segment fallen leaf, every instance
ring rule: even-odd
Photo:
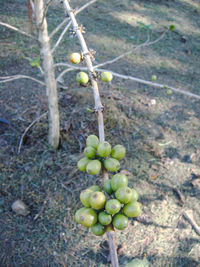
[[[154,180],[158,178],[160,178],[158,177],[162,174],[158,173],[153,173],[155,174],[150,174],[149,177],[150,180]]]

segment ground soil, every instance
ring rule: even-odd
[[[61,122],[61,140],[59,149],[55,151],[48,146],[47,137],[48,125],[46,116],[38,121],[26,134],[19,155],[18,151],[20,139],[24,131],[34,120],[47,111],[45,88],[33,81],[22,79],[0,85],[0,251],[0,267],[71,266],[110,266],[106,237],[96,237],[89,231],[77,224],[74,219],[74,213],[81,205],[79,199],[80,191],[94,184],[101,184],[100,178],[87,175],[76,170],[77,160],[81,157],[85,144],[85,140],[89,134],[98,134],[96,114],[87,110],[92,110],[94,105],[91,87],[80,87],[75,80],[75,72],[69,72],[64,77],[65,88],[59,85],[59,106]],[[188,266],[193,267],[200,266],[200,238],[194,228],[183,215],[187,211],[200,228],[200,100],[180,94],[167,94],[167,90],[155,88],[114,77],[111,84],[100,83],[100,92],[105,109],[104,114],[106,140],[113,144],[124,144],[127,150],[126,158],[121,162],[122,169],[129,177],[129,184],[140,193],[140,201],[143,205],[143,214],[137,219],[130,219],[128,228],[123,231],[115,231],[120,265],[124,266],[127,262],[135,258],[147,259],[151,266]],[[98,1],[76,17],[86,28],[85,37],[90,48],[96,51],[94,64],[103,62],[127,51],[144,41],[148,36],[153,40],[159,37],[171,24],[175,26],[175,30],[169,33],[159,42],[129,55],[114,64],[104,67],[122,74],[150,80],[153,74],[157,76],[157,82],[179,88],[200,95],[200,64],[199,60],[200,44],[200,2],[196,0],[166,0],[158,1],[132,0],[118,1]],[[19,74],[29,75],[44,80],[37,68],[31,66],[29,61],[37,58],[39,51],[38,44],[15,32],[0,26],[1,45],[0,50],[0,76]],[[23,29],[29,32],[26,1],[0,0],[1,12],[1,20]],[[55,54],[54,62],[67,62],[71,51],[81,51],[77,39],[71,34],[67,33]],[[58,4],[54,4],[48,11],[49,32],[53,30],[56,25],[63,20],[64,15]],[[24,217],[15,214],[10,207],[17,198],[23,200],[30,209],[30,214]],[[74,8],[82,6],[83,1],[70,1]],[[52,41],[52,46],[60,35],[56,34]],[[62,69],[56,68],[56,77]]]

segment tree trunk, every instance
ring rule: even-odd
[[[51,53],[49,37],[48,34],[46,16],[43,17],[44,11],[44,0],[34,0],[35,8],[35,14],[36,24],[38,32],[38,39],[41,47],[40,52],[43,64],[45,82],[46,86],[46,92],[48,104],[48,118],[49,124],[48,139],[50,146],[56,149],[59,144],[60,133],[59,118],[58,103],[57,88],[57,84],[55,78],[55,74],[53,66],[53,58]]]

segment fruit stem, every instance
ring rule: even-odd
[[[109,247],[110,255],[111,259],[112,267],[119,267],[117,252],[115,242],[114,232],[112,231],[110,231],[106,233],[107,235]]]

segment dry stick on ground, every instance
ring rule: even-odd
[[[183,212],[183,215],[185,219],[189,222],[197,234],[200,235],[200,228],[195,221],[193,217],[193,211],[191,210],[187,210]]]
[[[84,39],[73,12],[67,0],[62,0],[64,8],[67,12],[71,20],[73,27],[74,31],[75,31],[80,43],[86,64],[89,71],[89,75],[92,85],[93,92],[95,104],[95,110],[97,113],[98,122],[99,136],[100,142],[102,142],[105,140],[104,131],[103,112],[102,114],[103,108],[101,101],[97,82],[95,78],[95,74],[94,70],[90,56],[90,54],[85,41]],[[107,232],[107,235],[110,252],[111,259],[112,265],[113,267],[117,267],[119,266],[116,248],[114,240],[114,232]],[[102,176],[103,180],[108,179],[108,175],[104,169]]]
[[[40,116],[33,121],[25,130],[20,139],[19,145],[18,148],[18,155],[20,153],[22,144],[25,136],[32,126],[39,121],[39,120],[47,115],[47,112],[46,112]]]

